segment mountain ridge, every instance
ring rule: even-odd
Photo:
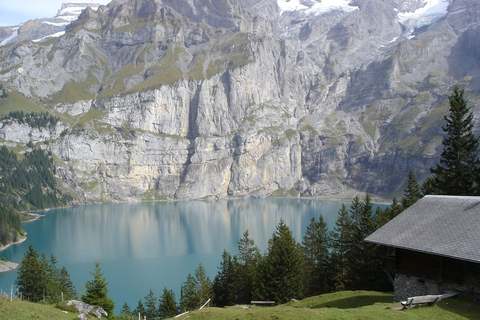
[[[88,7],[92,7],[96,10],[100,5],[96,3],[87,2],[81,3],[64,3],[56,15],[52,18],[40,18],[26,21],[16,26],[4,27],[0,27],[0,46],[2,46],[12,42],[18,42],[26,40],[37,42],[46,40],[50,38],[55,38],[64,35],[66,26],[77,19],[83,10]]]
[[[477,112],[480,51],[478,46],[480,5],[472,0],[453,0],[443,16],[437,15],[430,23],[409,31],[399,21],[399,12],[413,12],[447,2],[443,0],[413,1],[359,0],[346,4],[356,10],[326,10],[320,14],[305,14],[305,10],[284,11],[275,0],[129,1],[117,0],[96,10],[86,9],[67,27],[65,36],[47,41],[12,43],[0,48],[0,81],[10,91],[19,93],[63,119],[56,130],[49,133],[48,147],[58,159],[58,178],[84,202],[148,199],[189,199],[227,197],[260,197],[281,193],[303,196],[318,196],[357,191],[387,196],[399,190],[410,168],[422,179],[438,159],[441,149],[441,125],[448,108],[447,98],[454,86],[462,86]],[[30,138],[38,145],[43,141],[27,130],[3,122],[0,132],[4,144],[26,144]]]

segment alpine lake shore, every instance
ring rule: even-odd
[[[1,257],[1,252],[10,246],[22,243],[27,239],[26,233],[23,234],[25,235],[20,235],[18,240],[16,241],[0,247],[0,273],[11,271],[16,269],[19,265],[18,263],[11,262],[6,260],[5,258]],[[43,215],[36,213],[28,212],[22,212],[24,213],[20,213],[21,217],[21,222],[24,223],[32,222],[37,220],[44,216]]]
[[[16,269],[20,264],[8,261],[1,256],[1,252],[10,246],[22,243],[27,239],[26,232],[23,236],[19,236],[19,240],[0,247],[0,273],[11,271]],[[302,197],[302,199],[327,200],[332,200],[349,202],[357,194],[353,192],[346,192],[331,196]],[[56,208],[47,208],[47,209],[30,212],[20,212],[21,223],[25,223],[32,222],[41,219],[44,215],[37,212],[46,212],[53,209],[58,209]],[[381,198],[373,197],[375,203],[388,205],[389,204],[387,200]],[[173,200],[152,200],[154,201],[171,201]],[[276,197],[268,197],[271,198],[278,198]]]

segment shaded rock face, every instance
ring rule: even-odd
[[[11,146],[48,141],[48,147],[57,158],[57,176],[77,195],[80,202],[150,199],[188,199],[228,197],[265,197],[279,190],[305,196],[331,195],[353,190],[385,195],[401,189],[410,168],[422,179],[437,161],[441,150],[443,116],[448,112],[447,98],[455,84],[465,89],[474,111],[479,98],[480,50],[478,45],[480,8],[476,1],[462,0],[452,1],[442,16],[430,23],[407,31],[398,15],[423,8],[425,1],[357,0],[347,8],[319,9],[312,2],[302,10],[288,10],[275,0],[129,1],[121,0],[95,10],[87,9],[67,29],[67,34],[55,41],[14,43],[0,48],[0,82],[63,119],[55,129],[34,131],[20,124],[3,120],[0,129],[1,143]]]

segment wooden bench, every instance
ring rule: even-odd
[[[403,306],[403,308],[410,308],[419,305],[436,305],[436,303],[442,299],[442,295],[424,295],[426,296],[422,296],[410,297],[406,300],[408,301],[402,301],[401,303]]]
[[[251,304],[254,305],[267,305],[271,306],[275,305],[275,301],[251,301]]]

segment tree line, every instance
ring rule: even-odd
[[[289,227],[281,219],[268,243],[267,251],[262,254],[246,229],[238,244],[238,253],[233,255],[227,251],[223,252],[216,276],[211,280],[202,264],[197,267],[193,275],[189,274],[180,288],[180,298],[177,303],[173,291],[164,288],[161,296],[157,298],[151,289],[144,299],[139,300],[137,306],[133,309],[125,302],[120,315],[122,319],[137,319],[139,313],[149,319],[160,319],[173,316],[179,313],[198,309],[211,298],[211,305],[219,307],[240,304],[249,304],[253,300],[283,302],[340,290],[368,290],[387,291],[392,289],[392,284],[383,270],[383,249],[375,245],[363,242],[364,238],[402,211],[404,207],[395,200],[390,207],[375,209],[370,195],[366,194],[363,198],[355,197],[350,206],[343,204],[334,227],[331,231],[322,215],[317,219],[313,218],[307,228],[300,244],[296,241]],[[408,203],[419,194],[405,196],[401,202]]]
[[[55,177],[55,168],[51,152],[36,148],[23,154],[23,158],[19,159],[16,154],[5,146],[0,146],[0,242],[4,245],[16,240],[17,234],[22,232],[18,215],[18,211],[35,210],[61,206],[68,202],[70,197],[61,194],[57,187],[57,183]]]
[[[52,115],[47,112],[34,112],[26,113],[22,111],[12,111],[2,118],[2,120],[11,119],[15,120],[19,123],[23,124],[23,123],[28,125],[33,128],[50,128],[55,126],[60,120],[59,118]]]
[[[22,230],[20,218],[17,212],[12,208],[7,206],[2,202],[0,202],[0,246],[6,245],[12,242],[17,242],[20,234],[23,234],[23,230]]]
[[[0,146],[0,193],[5,203],[19,211],[33,209],[41,209],[58,206],[61,203],[58,198],[59,193],[56,187],[55,170],[51,153],[40,149],[34,149],[25,153],[23,159],[19,160],[14,152],[9,150],[4,146]]]
[[[6,90],[3,85],[4,84],[0,84],[0,98],[7,98],[8,96],[8,94]]]
[[[77,297],[77,292],[71,280],[68,272],[65,267],[57,268],[57,258],[52,254],[49,259],[43,252],[41,255],[30,245],[21,262],[18,271],[17,277],[15,282],[17,287],[18,293],[23,299],[33,302],[43,301],[48,302],[57,302],[62,300],[62,293],[64,299],[73,299]]]
[[[49,259],[44,253],[40,254],[30,245],[20,264],[15,282],[17,289],[17,295],[21,298],[33,302],[59,303],[60,301],[78,299],[78,295],[77,291],[70,278],[70,275],[65,267],[61,268],[57,267],[57,258],[52,254]],[[79,298],[84,302],[93,305],[102,307],[109,315],[109,317],[113,317],[114,303],[108,296],[107,282],[101,270],[99,262],[96,262],[94,271],[91,274],[93,278],[85,283],[86,292]]]

